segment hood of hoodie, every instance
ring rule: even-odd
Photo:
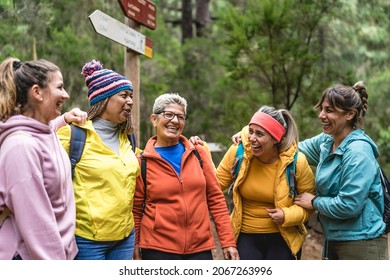
[[[32,118],[21,115],[15,115],[3,122],[0,122],[0,145],[8,135],[16,131],[22,130],[31,134],[35,134],[36,137],[39,138],[39,135],[46,134],[50,134],[54,133],[50,126],[42,123]]]
[[[59,141],[55,132],[51,126],[51,122],[48,126],[32,118],[21,115],[15,115],[3,122],[0,122],[0,146],[7,136],[14,132],[22,131],[31,135],[33,140],[31,141],[36,141],[40,153],[41,153],[46,162],[41,163],[47,166],[42,168],[54,169],[58,170],[58,176],[55,178],[48,176],[50,180],[55,180],[52,182],[47,182],[44,184],[52,185],[59,184],[62,198],[63,207],[66,208],[69,200],[69,191],[66,189],[70,186],[71,188],[70,165],[69,158]],[[44,179],[48,179],[43,175]],[[72,190],[72,196],[73,194],[73,188]],[[43,155],[47,154],[47,156]]]
[[[0,141],[2,145],[0,153],[1,174],[0,179],[0,209],[7,205],[12,210],[20,211],[25,218],[22,223],[16,223],[16,219],[13,215],[2,224],[1,229],[2,238],[9,241],[10,246],[0,246],[0,259],[4,256],[13,256],[17,250],[23,259],[73,259],[78,251],[74,241],[75,219],[76,213],[69,158],[59,141],[51,123],[47,125],[28,117],[20,115],[16,115],[3,122],[0,121]],[[6,137],[13,133],[20,131],[31,136],[13,136],[3,142]],[[36,234],[20,237],[22,232],[34,231]],[[39,235],[44,237],[40,239],[40,244],[36,244],[36,237]],[[25,149],[18,149],[19,145],[24,145]],[[26,155],[25,159],[17,157]],[[51,248],[51,250],[45,250],[41,248]],[[29,210],[34,207],[34,211]]]
[[[62,147],[59,141],[55,132],[50,125],[44,124],[32,118],[21,115],[15,115],[3,122],[0,122],[0,147],[4,140],[12,133],[19,131],[21,131],[30,135],[40,144],[41,148],[41,153],[45,153],[49,154],[52,159],[53,163],[57,166],[60,173],[59,181],[65,182],[65,165],[69,163],[65,162],[68,158],[65,151]],[[64,184],[61,184],[61,191],[63,199],[64,205],[66,204],[66,193],[64,190]]]

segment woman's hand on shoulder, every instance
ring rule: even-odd
[[[233,143],[233,144],[237,145],[241,143],[241,132],[238,132],[232,136],[231,139]]]
[[[191,136],[189,140],[193,145],[199,145],[203,146],[204,145],[204,141],[202,140],[201,139],[199,136]]]
[[[87,118],[87,113],[78,108],[74,108],[64,114],[64,118],[67,124],[68,123],[74,122],[81,126],[85,125]]]

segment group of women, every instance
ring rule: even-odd
[[[243,159],[237,178],[233,181],[232,169],[238,144],[233,143],[216,169],[207,146],[195,137],[188,139],[182,135],[187,119],[187,101],[177,93],[162,94],[155,101],[150,119],[155,131],[140,154],[134,154],[127,136],[133,132],[132,109],[133,86],[128,79],[112,70],[105,69],[99,61],[93,60],[84,65],[82,71],[88,90],[89,109],[87,113],[76,108],[62,115],[62,107],[68,96],[59,67],[45,60],[22,62],[15,58],[8,58],[0,66],[0,170],[0,240],[0,259],[142,259],[213,260],[212,250],[216,247],[213,234],[213,222],[226,259],[235,260],[241,259],[282,260],[298,259],[306,236],[305,223],[315,210],[319,216],[324,234],[326,259],[388,259],[385,225],[382,219],[384,206],[377,159],[379,153],[376,144],[359,127],[367,109],[367,94],[364,84],[360,82],[353,86],[335,86],[325,90],[316,106],[324,133],[299,143],[297,125],[288,110],[262,106],[252,117],[244,128],[232,139],[242,142],[244,148]],[[86,131],[85,148],[72,178],[68,154],[72,135],[71,122]],[[293,160],[297,154],[295,176],[297,195],[291,195],[285,169]],[[233,182],[234,211],[229,215],[223,192]],[[310,166],[316,166],[315,177]],[[141,168],[146,169],[141,177]]]

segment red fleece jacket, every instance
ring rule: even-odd
[[[133,209],[136,232],[136,243],[141,248],[151,249],[178,254],[190,254],[215,248],[215,245],[209,213],[215,224],[222,248],[236,246],[224,197],[216,178],[213,164],[209,155],[202,147],[196,147],[203,162],[203,169],[192,150],[196,149],[184,136],[180,136],[180,141],[186,147],[182,158],[181,173],[179,177],[173,167],[155,151],[154,146],[157,138],[155,136],[149,139],[143,154],[147,161],[147,168],[146,179],[147,183],[146,192],[146,206],[143,215],[142,208],[144,200],[144,183],[141,176],[137,176],[137,182]]]

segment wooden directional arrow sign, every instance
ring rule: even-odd
[[[90,20],[94,28],[97,33],[106,37],[124,46],[137,52],[150,58],[152,57],[152,41],[142,34],[113,18],[104,13],[99,10],[95,10],[89,17]]]
[[[152,2],[148,0],[118,0],[124,14],[126,16],[153,30],[156,29],[156,5]]]

